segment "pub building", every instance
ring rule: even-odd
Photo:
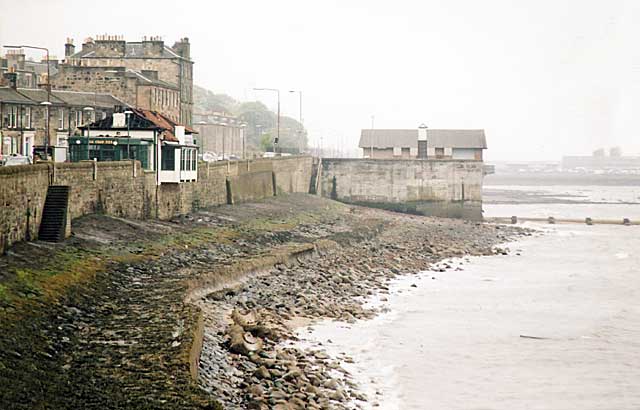
[[[82,135],[69,138],[69,152],[71,161],[76,162],[85,160],[106,161],[139,160],[144,170],[158,171],[157,183],[177,183],[197,180],[197,147],[192,135],[197,133],[192,129],[176,123],[164,115],[153,111],[138,109],[129,109],[122,113],[115,113],[103,119],[81,127]],[[159,170],[156,164],[160,165]]]

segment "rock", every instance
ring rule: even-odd
[[[262,366],[258,368],[254,373],[256,376],[262,379],[269,379],[271,378],[271,374],[267,368],[263,366]]]
[[[257,385],[253,385],[248,388],[248,392],[257,398],[261,398],[264,394],[264,391],[261,385],[255,384]]]
[[[253,352],[259,352],[262,348],[262,341],[245,332],[241,325],[231,325],[228,331],[230,338],[229,347],[230,351],[247,356]]]

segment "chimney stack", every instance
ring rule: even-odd
[[[173,48],[180,56],[186,59],[190,59],[190,45],[188,36],[180,39],[180,41],[174,43]]]
[[[418,128],[418,149],[417,158],[422,159],[427,159],[427,131],[428,127],[424,124],[421,124]]]
[[[5,72],[3,76],[5,80],[9,87],[13,89],[17,89],[17,73],[13,71],[8,71],[10,72]]]
[[[67,40],[65,44],[65,57],[68,57],[74,54],[75,54],[75,47],[73,43],[73,39],[69,38],[67,38]]]

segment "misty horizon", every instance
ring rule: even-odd
[[[640,14],[640,6],[627,0],[609,2],[547,1],[516,5],[503,1],[482,2],[461,1],[397,2],[391,6],[381,2],[328,2],[305,4],[288,1],[272,3],[246,1],[204,6],[194,2],[182,2],[179,10],[171,2],[116,2],[87,19],[84,1],[27,1],[6,4],[0,23],[0,44],[30,44],[48,47],[52,55],[62,60],[66,38],[73,38],[77,48],[85,38],[103,34],[122,35],[128,41],[140,41],[143,36],[160,35],[168,45],[182,37],[189,37],[194,64],[194,84],[245,101],[258,100],[275,109],[275,96],[253,91],[254,86],[282,89],[282,114],[298,119],[298,96],[285,91],[302,90],[304,94],[304,120],[311,146],[317,146],[321,137],[325,148],[349,151],[356,151],[361,129],[371,127],[371,116],[375,116],[375,128],[413,128],[424,122],[431,128],[485,128],[488,144],[486,160],[558,160],[564,155],[590,155],[595,149],[619,146],[625,155],[640,154],[639,125],[633,114],[640,101],[640,51],[631,45],[639,30],[632,23]],[[44,56],[27,50],[27,55],[37,60]],[[36,29],[23,30],[25,20]]]

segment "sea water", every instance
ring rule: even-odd
[[[640,227],[616,225],[555,225],[529,224],[545,233],[510,244],[510,255],[456,259],[450,262],[455,268],[442,273],[429,271],[397,279],[390,285],[390,294],[368,301],[386,311],[374,319],[353,324],[324,322],[299,332],[308,344],[321,342],[330,354],[348,353],[355,361],[344,365],[370,399],[362,408],[399,409],[640,409]]]

